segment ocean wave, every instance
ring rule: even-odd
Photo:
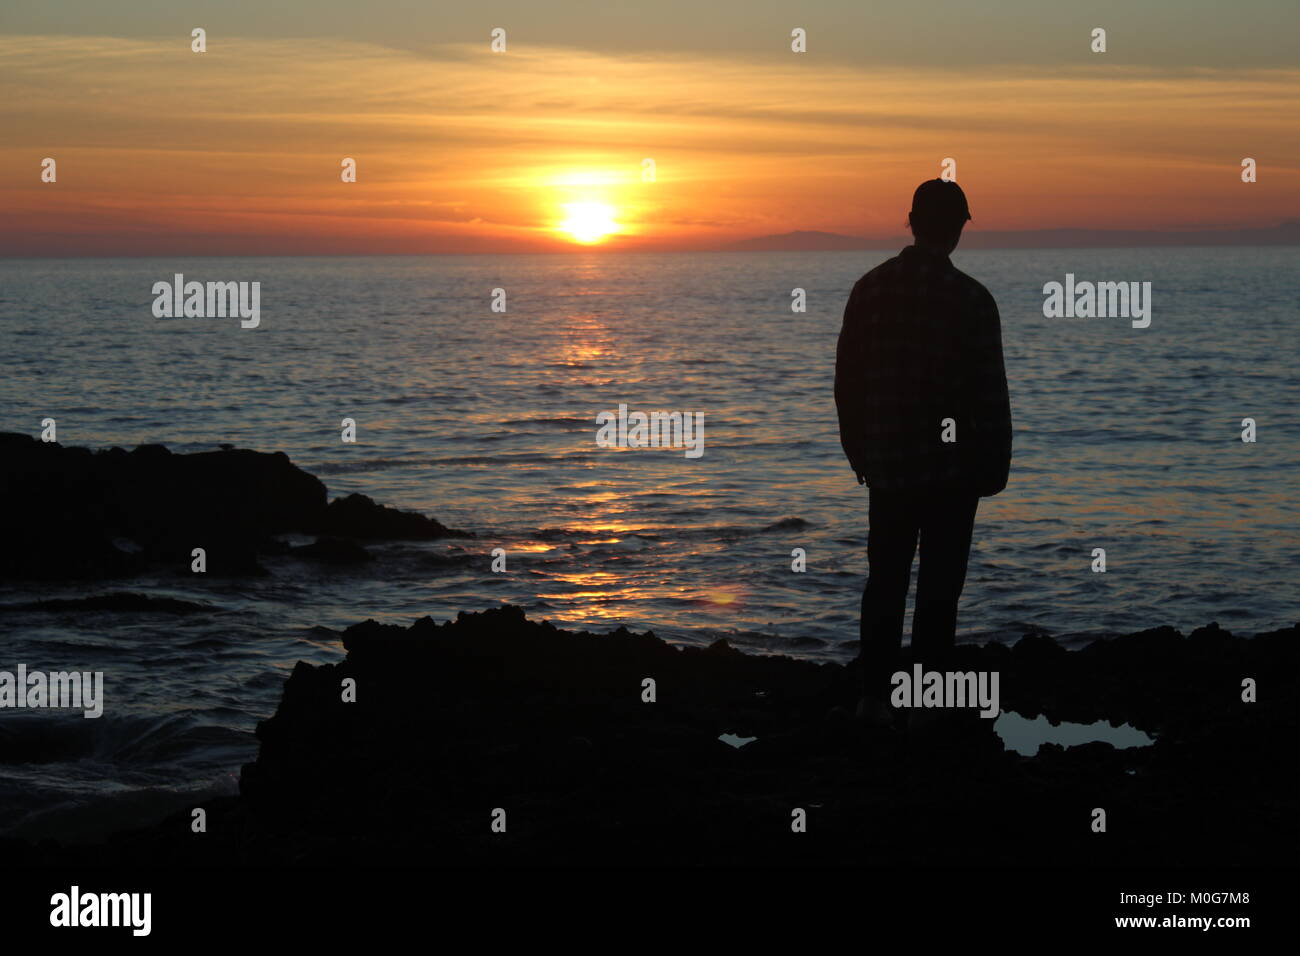
[[[583,418],[569,417],[539,417],[503,420],[499,424],[509,426],[534,425],[576,425],[587,426],[594,425],[594,414],[590,417]]]
[[[308,467],[310,471],[320,474],[341,474],[367,472],[418,465],[421,463],[405,459],[395,459],[379,458],[350,461],[316,462]]]
[[[155,597],[133,592],[112,592],[104,594],[72,599],[51,599],[28,602],[0,604],[0,613],[60,612],[75,611],[127,613],[138,612],[188,615],[216,610],[212,605],[164,597]]]
[[[105,715],[89,719],[77,714],[57,714],[46,711],[10,711],[0,726],[0,765],[67,763],[85,760],[131,766],[145,766],[169,762],[192,754],[210,752],[214,746],[244,741],[248,735],[226,728],[206,724],[190,714],[144,715]]]
[[[759,533],[774,531],[804,530],[811,527],[810,523],[804,519],[792,516],[787,516],[762,528]]]

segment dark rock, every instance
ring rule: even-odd
[[[857,687],[840,665],[666,644],[649,634],[568,632],[526,619],[520,608],[504,607],[439,624],[426,617],[406,628],[367,620],[344,631],[345,661],[330,665],[296,665],[275,715],[258,725],[259,756],[242,770],[241,799],[209,813],[209,834],[195,843],[183,817],[109,840],[115,860],[147,864],[413,864],[814,864],[1036,866],[1289,864],[1297,831],[1286,744],[1297,732],[1297,627],[1244,640],[1216,630],[1188,640],[1169,628],[1118,637],[1077,652],[1054,651],[1040,643],[957,647],[954,666],[1000,672],[1003,710],[1044,712],[1052,720],[1128,722],[1157,734],[1153,746],[1123,751],[1098,743],[1066,748],[1047,744],[1031,759],[1004,750],[987,719],[956,719],[925,735],[874,730],[829,714],[828,701],[852,704]],[[105,851],[98,847],[32,848],[12,843],[6,857],[80,864]],[[1239,680],[1250,675],[1260,682],[1259,704],[1242,703]],[[808,811],[808,832],[791,838],[791,809]],[[490,813],[498,806],[507,810],[507,833],[490,833]],[[717,741],[722,732],[759,738],[738,750]],[[1107,809],[1108,833],[1091,832],[1092,808]],[[642,680],[656,680],[657,702],[642,702]],[[343,679],[356,680],[356,702],[342,701]],[[1165,655],[1152,667],[1153,645]]]
[[[292,548],[289,553],[295,557],[327,564],[345,566],[360,564],[373,560],[373,556],[362,546],[351,540],[327,537],[321,537],[311,544]]]
[[[1121,751],[1101,743],[1069,748],[1046,746],[1032,759],[1005,752],[990,720],[955,720],[914,739],[827,720],[828,697],[855,693],[841,666],[741,654],[720,641],[706,649],[676,648],[645,634],[563,632],[506,607],[436,625],[428,617],[407,628],[367,621],[344,632],[348,658],[339,665],[295,668],[276,714],[259,726],[260,755],[243,773],[244,804],[258,824],[278,832],[332,833],[321,853],[366,851],[368,859],[400,860],[417,849],[454,863],[479,861],[615,863],[931,863],[960,845],[964,858],[1020,865],[1259,862],[1286,856],[1277,817],[1260,818],[1251,808],[1286,803],[1289,784],[1283,757],[1269,750],[1268,738],[1295,732],[1297,692],[1289,678],[1300,645],[1294,628],[1263,644],[1217,633],[1221,652],[1211,661],[1171,628],[1115,638],[1085,654],[1050,648],[1036,638],[1016,646],[958,647],[955,667],[1000,670],[1003,693],[1056,721],[1108,719],[1161,730],[1153,747]],[[1239,674],[1272,675],[1269,705],[1240,702]],[[817,838],[789,840],[789,809],[814,805]],[[511,836],[493,844],[487,812],[507,807]],[[1093,806],[1107,807],[1112,836],[1099,841],[1088,827]],[[759,738],[739,751],[718,742],[724,731]],[[345,676],[357,680],[358,701],[343,704],[339,689]],[[657,703],[640,701],[644,677],[657,681]],[[1162,666],[1143,670],[1155,646],[1166,654]]]
[[[273,535],[298,531],[370,539],[429,539],[462,534],[421,515],[389,509],[357,494],[328,505],[325,484],[296,466],[283,454],[224,448],[213,453],[175,454],[160,445],[142,445],[130,453],[118,448],[97,452],[41,442],[23,434],[0,433],[0,494],[5,540],[0,555],[0,577],[56,580],[118,577],[161,565],[188,575],[193,548],[205,549],[209,576],[266,574],[258,561],[259,553],[274,549]],[[328,560],[345,555],[343,548],[328,545],[304,556]],[[117,546],[122,538],[133,544],[131,551]]]
[[[402,511],[377,504],[367,496],[355,493],[331,502],[313,529],[321,533],[363,539],[410,540],[431,540],[448,537],[468,537],[467,532],[448,528],[437,521],[414,512]]]

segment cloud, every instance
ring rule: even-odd
[[[349,239],[422,242],[438,224],[458,223],[489,239],[496,227],[544,233],[554,207],[585,188],[552,184],[557,171],[585,168],[618,172],[607,189],[625,219],[687,238],[784,223],[787,228],[895,229],[906,194],[947,155],[982,193],[982,221],[1012,229],[1048,225],[1133,225],[1102,217],[1175,217],[1188,192],[1234,181],[1232,166],[1245,154],[1268,164],[1256,191],[1211,196],[1211,203],[1238,205],[1238,223],[1297,208],[1297,71],[1109,66],[926,69],[863,66],[812,58],[597,52],[516,44],[508,54],[491,54],[484,43],[427,47],[416,52],[361,42],[224,37],[204,54],[190,53],[188,40],[10,35],[0,39],[0,66],[11,92],[0,107],[7,143],[0,152],[5,200],[19,221],[51,235],[86,209],[101,231],[159,223],[208,235],[228,220],[256,230],[260,220]],[[57,192],[36,181],[34,162],[55,154],[61,166]],[[359,160],[359,184],[343,187],[337,172],[344,155]],[[640,161],[649,156],[658,163],[655,189],[640,188]]]

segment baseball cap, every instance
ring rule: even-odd
[[[972,219],[964,192],[956,182],[936,178],[922,183],[915,191],[912,202],[912,215],[917,220],[935,223],[966,221]]]

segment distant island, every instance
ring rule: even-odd
[[[962,249],[988,249],[1183,246],[1247,246],[1300,244],[1300,220],[1288,220],[1275,227],[1250,229],[1170,230],[1147,231],[1064,228],[1039,230],[969,231],[962,237]],[[878,238],[859,237],[819,231],[793,231],[732,242],[719,247],[722,251],[829,251],[897,249],[910,244],[911,240],[902,234]]]

